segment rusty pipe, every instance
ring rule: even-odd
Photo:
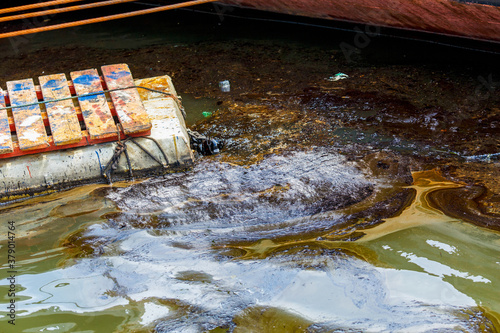
[[[0,34],[0,38],[6,38],[41,32],[79,26],[88,24],[97,23],[118,19],[153,13],[170,10],[186,7],[192,6],[200,4],[209,3],[219,1],[217,0],[196,0],[194,1],[189,1],[181,3],[136,11],[125,13],[112,15],[96,18],[53,25],[36,28],[28,29],[5,33]]]
[[[84,1],[82,0],[53,0],[55,1],[41,2],[33,4],[14,7],[4,8],[5,9],[0,9],[0,14],[10,13],[12,12],[29,10],[31,9],[45,7],[53,6],[61,4],[71,3],[73,2]]]
[[[108,1],[104,1],[100,2],[81,5],[72,6],[60,8],[41,11],[9,16],[0,17],[0,22],[3,22],[41,16],[62,13],[72,11],[94,8],[104,6],[124,3],[131,2],[137,0],[110,0]]]

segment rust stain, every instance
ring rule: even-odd
[[[338,0],[334,1],[328,0],[221,0],[222,3],[282,13],[328,19],[352,21],[367,24],[422,31],[499,42],[500,38],[500,7],[489,5],[470,3],[465,3],[447,0],[387,0],[383,1],[371,0]]]

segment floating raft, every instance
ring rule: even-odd
[[[112,158],[117,141],[131,137],[157,159],[157,162],[136,145],[128,144],[127,149],[134,175],[143,175],[151,172],[187,168],[194,160],[179,100],[169,76],[163,76],[139,80],[134,80],[127,64],[101,66],[102,76],[94,69],[71,72],[69,81],[64,73],[38,77],[39,86],[31,78],[6,82],[7,90],[0,94],[0,198],[5,201],[21,196],[37,194],[101,180],[106,163]],[[122,157],[114,174],[125,174],[129,173],[127,161]]]

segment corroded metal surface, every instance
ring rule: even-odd
[[[143,132],[151,129],[151,122],[141,100],[140,95],[135,87],[130,89],[120,90],[109,92],[120,122],[123,128],[124,134],[129,134]],[[127,64],[117,64],[115,65],[102,66],[103,77],[109,90],[134,86],[134,82]]]
[[[78,99],[86,126],[92,140],[97,139],[105,138],[113,136],[117,136],[117,129],[114,121],[104,93],[88,96],[79,96]],[[89,69],[87,70],[71,72],[71,76],[77,95],[83,95],[101,92],[103,91],[99,75],[96,69]]]
[[[65,145],[78,142],[82,139],[82,135],[79,121],[75,109],[73,101],[69,98],[68,100],[46,103],[46,108],[53,138],[55,145]],[[42,92],[45,101],[49,101],[64,98],[71,97],[71,95],[66,78],[65,74],[56,74],[39,77]]]
[[[32,105],[28,106],[18,107],[12,109],[20,150],[26,150],[40,149],[49,147],[48,138],[46,132],[39,105]],[[32,79],[24,79],[26,80],[12,81],[7,82],[7,86],[10,98],[11,106],[19,106],[38,102],[34,84]]]
[[[342,20],[389,27],[415,30],[478,39],[500,42],[500,7],[491,5],[464,3],[447,0],[386,0],[382,1],[368,0],[359,0],[355,1],[345,0],[332,1],[328,0],[223,0],[222,3],[235,5],[269,11],[327,19]]]
[[[5,110],[0,110],[0,154],[9,153],[13,151],[12,139],[9,122],[6,108]],[[0,108],[5,108],[5,103],[3,93],[0,90]]]

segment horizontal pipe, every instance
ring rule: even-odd
[[[0,17],[0,22],[10,21],[42,16],[55,14],[73,11],[94,8],[99,7],[136,1],[137,0],[111,0],[107,1],[104,1],[82,5],[71,6],[67,7],[53,9],[41,11],[22,14],[14,15],[10,16]]]
[[[125,13],[112,15],[96,18],[64,23],[60,24],[47,26],[36,28],[28,29],[5,33],[0,34],[0,39],[5,38],[18,36],[35,33],[60,29],[79,26],[88,24],[97,23],[113,20],[147,14],[170,10],[186,7],[207,3],[215,2],[219,0],[197,0],[193,1],[189,1],[181,3],[159,7],[141,10]]]
[[[5,9],[0,9],[0,14],[22,11],[38,8],[46,7],[69,3],[82,1],[84,0],[53,0],[55,1],[41,2],[33,4],[14,7],[4,8]]]

